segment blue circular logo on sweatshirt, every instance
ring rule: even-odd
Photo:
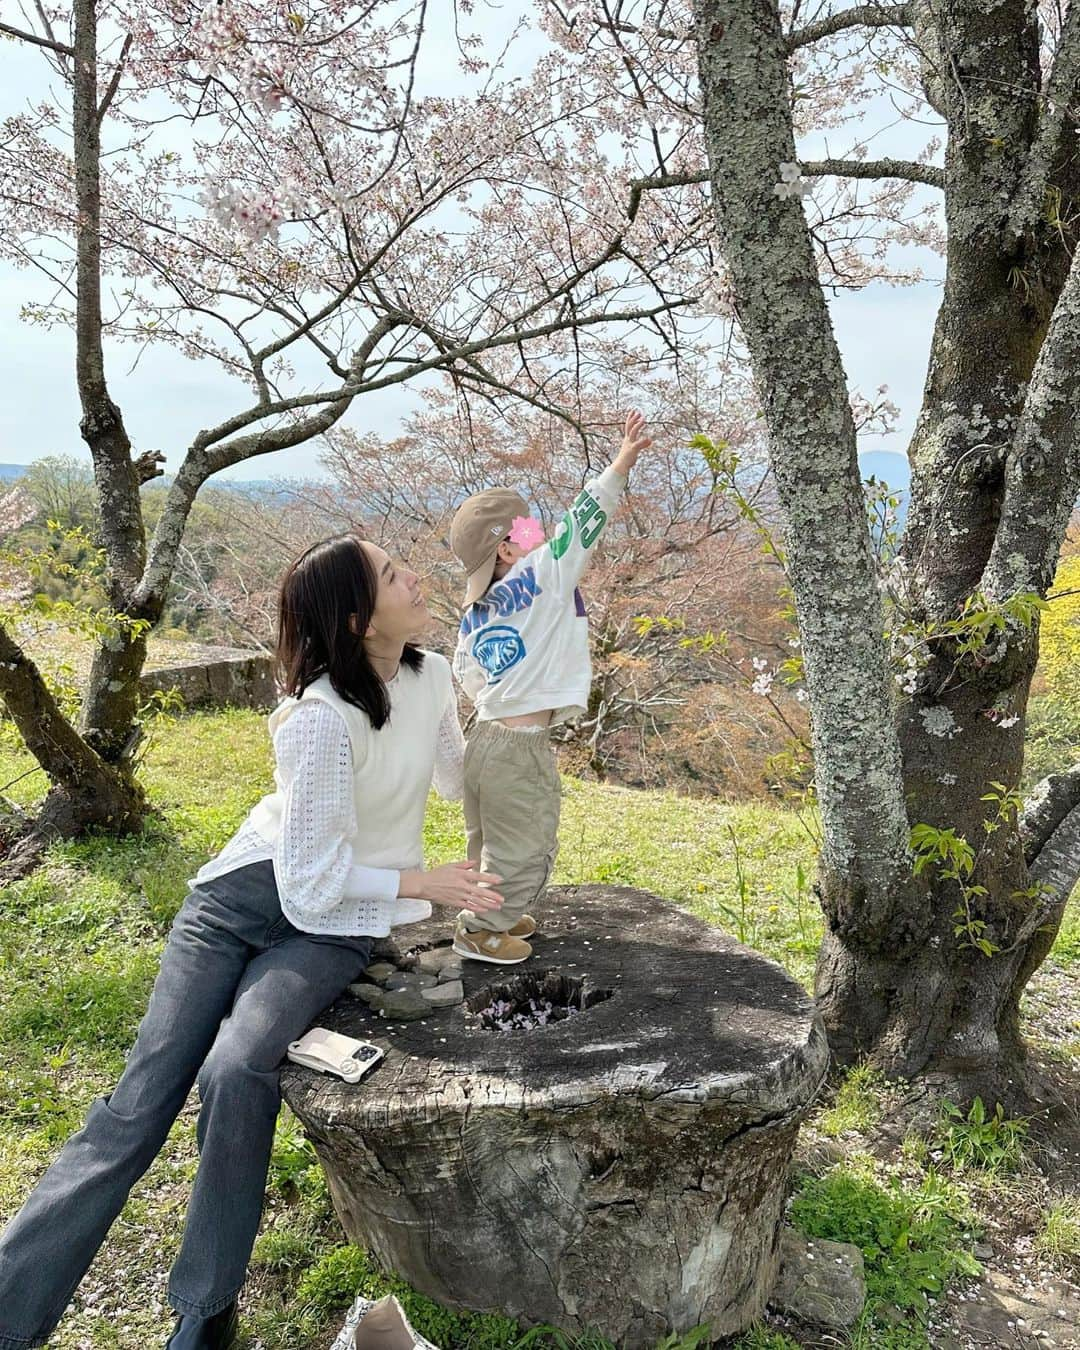
[[[475,659],[488,674],[490,683],[494,683],[524,658],[526,651],[521,635],[516,629],[508,626],[492,626],[482,630],[473,644],[472,653]]]

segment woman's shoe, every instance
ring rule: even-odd
[[[165,1350],[230,1350],[237,1342],[239,1327],[237,1305],[235,1301],[231,1305],[208,1317],[181,1314],[178,1318],[172,1335],[168,1341]]]

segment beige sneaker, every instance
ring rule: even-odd
[[[509,935],[513,937],[526,940],[532,937],[537,931],[537,922],[529,915],[525,913],[508,931]]]
[[[528,943],[506,932],[491,932],[484,930],[470,931],[459,926],[455,931],[453,951],[463,957],[498,964],[515,964],[525,961],[532,953],[532,948]]]

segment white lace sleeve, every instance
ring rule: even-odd
[[[465,743],[460,724],[455,693],[451,686],[438,731],[434,775],[434,786],[441,797],[448,800],[462,799],[464,786],[464,757]]]
[[[351,750],[347,728],[338,713],[326,704],[313,699],[287,718],[274,736],[275,757],[285,799],[280,830],[274,844],[273,864],[283,910],[298,927],[305,928],[305,920],[319,922],[319,928],[346,933],[366,933],[374,902],[392,901],[397,896],[400,880],[397,870],[367,867],[354,862],[350,841],[355,809]]]

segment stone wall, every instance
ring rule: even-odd
[[[206,648],[204,661],[168,666],[145,672],[140,683],[145,697],[156,691],[178,690],[183,698],[185,709],[228,706],[268,708],[276,704],[278,697],[274,683],[272,659],[260,653],[224,648]]]

